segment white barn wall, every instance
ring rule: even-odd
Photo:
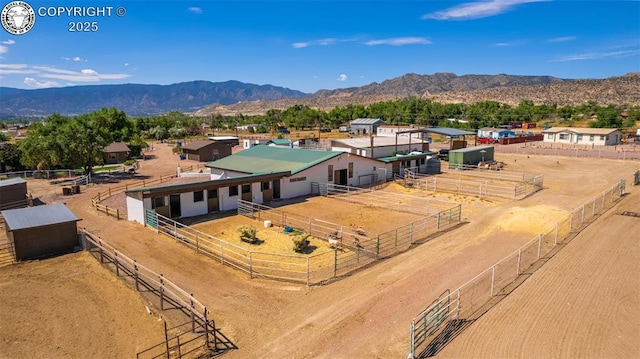
[[[199,202],[194,202],[194,192],[180,193],[181,217],[189,217],[206,214],[208,213],[207,200],[203,190],[203,200]]]
[[[127,219],[130,221],[135,221],[139,223],[144,225],[145,221],[145,210],[143,202],[137,199],[128,196],[126,197],[127,209]]]

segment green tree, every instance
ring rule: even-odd
[[[12,170],[19,170],[23,169],[20,159],[22,155],[20,148],[16,145],[11,143],[5,143],[0,146],[0,172],[6,172],[9,166]]]

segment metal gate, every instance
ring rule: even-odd
[[[158,230],[158,219],[157,214],[155,210],[145,209],[145,225],[153,228],[157,230]]]

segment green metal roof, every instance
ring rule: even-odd
[[[257,174],[289,171],[292,175],[305,170],[315,165],[344,154],[344,152],[330,151],[323,151],[271,146],[258,145],[232,155],[206,164],[207,167],[246,173]]]
[[[276,145],[290,145],[291,143],[292,142],[288,139],[274,139],[269,141],[268,142],[268,143],[272,143]]]

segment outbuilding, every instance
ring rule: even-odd
[[[364,134],[362,135],[369,134],[373,134],[377,133],[378,127],[385,124],[385,122],[378,118],[358,118],[351,121],[350,124],[350,132],[357,135]]]
[[[7,210],[1,212],[5,222],[6,233],[9,241],[13,243],[15,260],[18,261],[43,257],[71,251],[79,245],[77,226],[78,218],[63,204],[54,204],[41,206]]]
[[[106,146],[103,150],[103,158],[105,164],[113,164],[122,163],[127,160],[131,152],[130,148],[126,144],[122,142],[114,142]]]
[[[476,146],[474,147],[470,147],[449,151],[448,155],[449,159],[449,168],[464,168],[464,166],[475,166],[482,162],[492,162],[494,159],[494,146]]]
[[[27,182],[22,178],[17,177],[4,180],[0,180],[0,210],[18,208],[25,207],[28,205]]]
[[[231,155],[233,144],[224,141],[204,140],[198,140],[183,145],[182,150],[185,155],[186,159],[206,162],[216,160]]]

